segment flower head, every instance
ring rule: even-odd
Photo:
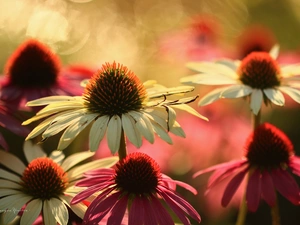
[[[90,150],[96,151],[107,130],[107,134],[108,146],[113,154],[119,150],[121,139],[124,131],[129,140],[137,147],[142,146],[142,135],[152,144],[154,141],[154,133],[158,134],[162,139],[169,143],[173,143],[168,133],[169,131],[179,136],[185,136],[184,132],[176,121],[176,114],[174,108],[178,108],[186,111],[203,119],[207,119],[185,104],[195,100],[197,97],[188,97],[179,99],[167,100],[167,96],[190,92],[195,88],[188,86],[182,86],[174,88],[167,88],[157,85],[152,80],[142,84],[133,72],[129,71],[125,66],[114,63],[112,64],[106,63],[87,83],[83,96],[74,97],[62,96],[56,96],[39,99],[28,103],[29,106],[34,106],[49,105],[38,112],[36,116],[22,123],[27,124],[45,117],[49,117],[44,121],[29,134],[27,138],[32,138],[42,133],[42,138],[45,139],[58,133],[66,128],[60,140],[58,148],[61,150],[67,147],[84,128],[89,124],[93,124],[90,131],[89,144]]]
[[[7,61],[5,68],[5,75],[0,80],[0,84],[2,88],[0,98],[5,101],[9,101],[14,106],[24,108],[26,102],[35,99],[48,96],[65,94],[66,95],[77,95],[82,93],[82,88],[80,85],[81,80],[91,77],[92,72],[87,70],[78,74],[71,68],[62,69],[59,57],[47,46],[40,42],[34,39],[29,39],[19,46]]]
[[[208,184],[208,190],[214,187],[219,182],[229,176],[233,176],[225,189],[222,200],[222,205],[227,206],[246,175],[248,175],[248,181],[246,191],[246,200],[249,211],[256,211],[258,207],[260,199],[261,198],[267,202],[270,206],[274,206],[276,201],[276,190],[291,202],[296,205],[300,205],[300,190],[297,183],[288,171],[289,170],[296,175],[300,176],[300,158],[294,155],[293,145],[285,134],[280,130],[271,124],[265,123],[257,127],[247,140],[245,147],[245,158],[241,160],[217,165],[201,171],[197,172],[195,176],[211,171],[216,171],[210,178]]]
[[[7,169],[1,169],[0,178],[1,178],[0,187],[0,206],[1,212],[5,211],[1,224],[7,224],[15,218],[18,214],[17,212],[22,212],[20,216],[21,217],[20,224],[23,225],[32,224],[38,217],[42,213],[44,225],[50,225],[58,223],[61,225],[67,225],[69,216],[68,209],[72,211],[78,216],[82,218],[87,207],[83,202],[76,205],[70,205],[71,199],[82,189],[74,187],[74,183],[83,176],[85,171],[101,167],[106,168],[114,165],[117,161],[117,157],[112,157],[87,163],[80,165],[76,165],[94,155],[90,152],[76,153],[66,158],[62,152],[58,151],[53,151],[48,158],[40,147],[29,142],[24,142],[24,153],[28,162],[27,166],[19,159],[15,156],[7,152],[0,151],[0,164]]]
[[[225,60],[214,62],[189,63],[187,66],[191,69],[200,72],[199,74],[182,78],[180,82],[187,83],[192,83],[208,85],[229,85],[229,86],[218,88],[204,96],[199,102],[200,107],[201,106],[209,104],[221,98],[236,98],[248,96],[250,97],[250,108],[254,114],[258,114],[263,101],[267,104],[272,103],[276,105],[283,106],[285,102],[285,99],[282,93],[289,95],[292,99],[298,103],[300,103],[299,79],[299,70],[300,68],[298,64],[290,65],[279,65],[276,60],[278,53],[278,46],[274,46],[270,52],[271,53],[261,52],[253,52],[248,55],[241,61],[235,61]]]
[[[168,225],[174,223],[170,215],[160,201],[163,200],[175,213],[184,225],[191,223],[186,216],[186,214],[190,216],[198,222],[200,222],[200,216],[190,204],[176,194],[175,189],[176,183],[196,194],[195,190],[185,183],[173,180],[160,172],[158,164],[150,157],[143,153],[136,152],[130,154],[116,165],[116,169],[99,169],[85,173],[87,177],[79,182],[75,185],[86,187],[91,186],[81,192],[73,198],[71,203],[77,203],[87,198],[94,193],[100,191],[100,194],[92,201],[85,214],[84,221],[87,224],[97,224],[109,213],[108,223],[115,224],[120,224],[127,209],[128,211],[128,224],[147,224],[146,221],[150,224],[161,224]]]

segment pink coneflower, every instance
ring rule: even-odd
[[[175,190],[176,184],[179,185],[196,194],[196,190],[187,184],[172,179],[161,173],[158,165],[154,160],[144,153],[136,152],[130,154],[116,165],[116,169],[100,169],[92,171],[86,173],[86,178],[78,182],[76,185],[84,187],[89,186],[88,188],[77,195],[73,198],[71,203],[78,203],[89,197],[96,192],[100,191],[100,193],[92,202],[88,208],[84,217],[85,224],[97,224],[108,214],[110,215],[107,224],[121,224],[121,221],[128,208],[128,225],[156,224],[173,225],[174,223],[172,218],[159,200],[163,200],[173,211],[176,214],[183,224],[191,224],[186,215],[190,216],[198,222],[201,221],[200,216],[190,204],[182,198],[176,194]]]
[[[226,207],[230,201],[246,175],[249,176],[246,191],[246,201],[249,210],[253,212],[257,210],[261,198],[266,201],[268,205],[273,206],[276,204],[276,190],[282,195],[295,205],[299,205],[300,203],[299,187],[294,179],[288,171],[289,170],[296,175],[300,176],[300,158],[295,156],[293,146],[289,139],[281,130],[270,124],[264,123],[257,127],[254,131],[248,138],[245,148],[245,158],[236,161],[220,164],[198,172],[194,175],[195,177],[206,172],[215,171],[209,180],[207,189],[208,191],[221,181],[226,178],[232,175],[233,176],[226,187],[222,199],[222,206]]]
[[[21,121],[19,121],[17,117],[19,116],[15,110],[12,109],[6,104],[0,100],[0,126],[5,129],[10,131],[13,133],[23,137],[27,136],[29,133],[29,129],[21,125]],[[6,150],[8,150],[8,145],[4,138],[2,134],[0,132],[0,145]]]
[[[26,102],[43,97],[55,95],[78,95],[82,93],[83,89],[80,85],[80,82],[85,79],[90,78],[93,72],[89,70],[79,70],[79,67],[62,69],[59,57],[47,46],[40,42],[34,39],[29,39],[19,46],[7,61],[4,73],[6,74],[0,78],[1,91],[0,98],[1,100],[6,101],[18,108],[24,109]]]

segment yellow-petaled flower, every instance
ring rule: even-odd
[[[167,88],[156,84],[155,81],[149,81],[143,84],[135,74],[122,65],[115,62],[111,64],[107,63],[88,81],[83,83],[85,90],[82,96],[73,97],[67,96],[54,96],[38,99],[27,103],[28,106],[40,106],[47,105],[32,118],[24,122],[23,126],[35,121],[43,118],[47,118],[42,122],[28,135],[27,140],[42,134],[43,140],[64,130],[58,145],[59,150],[66,148],[85,127],[92,123],[89,139],[89,147],[91,151],[97,151],[99,144],[106,134],[109,148],[113,154],[119,150],[121,137],[123,130],[129,140],[137,147],[142,146],[142,136],[151,143],[153,143],[155,133],[169,144],[173,143],[168,133],[169,132],[179,136],[185,137],[184,133],[176,119],[176,111],[172,108],[177,108],[188,112],[205,120],[208,120],[191,107],[185,104],[193,101],[199,96],[191,97],[167,99],[170,95],[177,95],[193,91],[195,87],[187,86],[182,86],[171,88]]]
[[[300,64],[286,65],[279,65],[276,59],[279,52],[279,48],[276,44],[269,53],[265,52],[253,52],[247,55],[242,61],[222,60],[214,62],[192,62],[187,64],[187,67],[201,73],[194,75],[185,77],[181,79],[181,83],[187,83],[209,85],[227,85],[224,87],[218,88],[210,92],[199,100],[199,106],[203,106],[211,103],[221,98],[236,98],[248,96],[250,97],[250,107],[253,113],[257,115],[261,107],[263,100],[267,106],[267,103],[272,103],[276,105],[283,106],[285,102],[284,97],[282,93],[285,93],[298,103],[300,103],[300,90],[297,89],[300,87]]]

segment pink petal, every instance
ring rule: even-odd
[[[163,180],[161,181],[165,181],[167,183],[171,183],[176,184],[182,187],[191,192],[195,195],[197,194],[197,193],[196,189],[186,183],[176,180],[174,180],[170,178],[162,178]],[[168,186],[170,186],[169,184]],[[172,190],[174,190],[173,188]]]
[[[89,197],[96,192],[102,189],[100,185],[95,185],[93,186],[92,186],[80,192],[71,200],[71,204],[76,204],[84,200]],[[113,190],[111,189],[107,189],[109,190],[105,191],[99,195],[103,195],[103,193],[110,192]]]
[[[2,134],[0,134],[0,146],[2,146],[7,152],[9,148],[6,141],[5,140]]]
[[[229,203],[236,191],[239,186],[244,178],[245,174],[248,172],[248,168],[245,169],[241,171],[232,178],[228,184],[225,190],[222,198],[221,203],[223,207],[226,207]]]
[[[91,225],[98,224],[115,205],[118,201],[119,198],[121,194],[120,192],[117,192],[111,195],[107,196],[106,195],[103,199],[103,196],[95,198],[88,208],[84,216],[83,220],[84,224]]]
[[[164,199],[170,208],[174,211],[177,216],[181,221],[184,225],[190,225],[190,222],[185,215],[183,209],[178,206],[176,202],[169,197],[164,191],[160,191],[159,193]]]
[[[141,198],[143,204],[143,208],[145,213],[144,214],[144,225],[149,225],[158,224],[157,218],[155,213],[154,212],[153,208],[150,203],[148,199],[146,198]]]
[[[276,169],[271,172],[272,180],[273,178],[274,185],[279,192],[291,202],[296,205],[298,205],[300,202],[299,188],[298,185],[294,179],[287,171],[280,169]]]
[[[110,168],[99,168],[101,169],[96,169],[85,172],[84,174],[86,177],[95,176],[100,175],[98,176],[109,175],[113,175],[115,174],[115,170]]]
[[[263,171],[262,174],[261,180],[262,198],[266,201],[268,205],[272,207],[273,206],[276,204],[276,194],[272,179],[272,178],[268,171]]]
[[[170,178],[170,177],[164,174],[161,174],[163,179],[162,178],[162,182],[164,182],[164,185],[171,189],[175,191],[176,189],[176,184],[174,183],[168,182],[169,179],[173,180]]]
[[[143,203],[142,199],[138,196],[136,196],[133,201],[129,211],[129,216],[128,225],[138,225],[143,224],[144,220],[144,212]]]
[[[210,172],[215,170],[224,169],[228,169],[233,167],[235,168],[239,167],[248,161],[245,159],[242,160],[237,160],[216,165],[203,170],[201,170],[197,172],[193,175],[193,179],[194,178],[205,173]]]
[[[299,158],[294,156],[295,157],[291,157],[289,165],[290,169],[291,168],[293,173],[299,176],[300,176],[300,160]]]
[[[250,175],[247,186],[246,192],[246,196],[247,204],[249,211],[255,212],[257,210],[259,203],[261,195],[261,175],[259,170],[257,169],[255,169],[253,173]]]
[[[81,187],[88,187],[99,184],[106,185],[104,184],[113,183],[109,180],[111,180],[111,178],[106,176],[107,177],[104,176],[100,177],[96,177],[84,178],[77,182],[76,183],[75,185]]]
[[[201,220],[200,216],[196,210],[185,200],[179,196],[175,193],[169,190],[165,189],[166,190],[160,190],[166,194],[175,201],[180,208],[187,214],[189,215],[194,219],[200,222]]]
[[[107,225],[112,225],[121,224],[125,213],[127,208],[128,198],[127,194],[126,196],[123,196],[122,198],[118,200],[116,204],[113,208],[107,222]]]
[[[173,225],[174,223],[169,213],[162,205],[158,199],[154,196],[151,199],[151,200],[153,204],[152,204],[154,211],[158,218],[158,222],[161,224],[168,225]]]

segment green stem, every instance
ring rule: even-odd
[[[260,110],[257,115],[253,114],[252,113],[253,117],[252,118],[253,128],[255,131],[255,128],[259,126],[261,121],[261,110]]]
[[[272,221],[272,225],[279,225],[281,224],[280,221],[279,208],[277,199],[276,197],[276,202],[274,206],[271,207],[271,213]]]
[[[242,225],[246,222],[245,221],[247,213],[246,195],[246,191],[245,193],[241,202],[241,203],[237,219],[236,225]]]
[[[127,151],[125,137],[124,130],[122,129],[121,133],[120,146],[118,152],[119,160],[120,160],[124,159],[127,155]]]

